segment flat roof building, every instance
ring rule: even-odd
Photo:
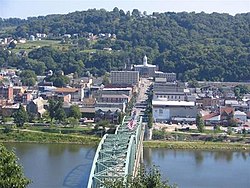
[[[137,71],[111,71],[111,84],[120,85],[126,84],[137,85],[139,81],[139,72]]]

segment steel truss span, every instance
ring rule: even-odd
[[[88,188],[103,188],[107,187],[107,183],[116,179],[120,179],[125,182],[125,178],[129,175],[134,176],[139,165],[138,163],[138,159],[141,152],[138,152],[138,150],[142,150],[142,141],[144,133],[144,129],[142,123],[142,118],[133,116],[125,116],[123,119],[122,124],[118,126],[114,134],[105,134],[100,142],[95,155],[92,166],[89,178],[88,184]]]

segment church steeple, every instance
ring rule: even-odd
[[[145,66],[149,65],[147,63],[147,56],[145,55],[143,59],[143,65]]]

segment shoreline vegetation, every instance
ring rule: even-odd
[[[23,143],[52,143],[50,144],[58,143],[63,143],[61,144],[69,143],[74,144],[93,145],[98,145],[100,140],[101,140],[99,137],[87,135],[78,135],[70,134],[52,133],[40,132],[36,131],[32,132],[28,131],[22,131],[18,130],[16,131],[12,131],[8,133],[1,133],[0,136],[0,142],[7,142],[12,143],[10,142]]]
[[[0,133],[0,142],[5,143],[42,143],[47,144],[51,143],[52,144],[56,143],[57,144],[71,144],[94,145],[98,145],[101,138],[93,135],[83,135],[65,134],[53,133],[35,132],[31,132],[16,130],[17,131],[12,131],[8,133]],[[250,144],[236,143],[221,142],[201,141],[171,141],[155,140],[150,141],[144,141],[143,143],[144,147],[151,148],[156,148],[177,149],[200,150],[213,150],[234,151],[250,151]]]

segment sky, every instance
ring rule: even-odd
[[[216,12],[223,13],[228,13],[232,15],[239,13],[243,13],[250,12],[250,0],[0,0],[0,18],[8,18],[12,17],[25,18],[39,15],[44,16],[50,14],[66,14],[70,12],[86,10],[94,8],[99,9],[103,8],[107,10],[112,10],[115,6],[126,11],[131,11],[134,9],[138,9],[142,12],[145,11],[149,14],[156,12],[194,12],[198,13],[202,11],[208,13]]]

